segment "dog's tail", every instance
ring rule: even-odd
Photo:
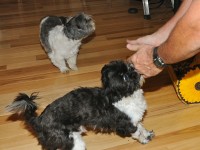
[[[38,99],[38,93],[35,92],[30,95],[30,98],[27,94],[23,93],[19,93],[19,94],[14,100],[11,104],[6,107],[6,111],[14,113],[17,113],[21,115],[25,118],[26,123],[31,124],[32,124],[32,121],[34,121],[36,117],[36,113],[35,113],[37,109],[38,108],[36,103],[33,101],[36,99]]]

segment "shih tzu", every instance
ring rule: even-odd
[[[145,99],[141,87],[144,81],[141,75],[137,73],[132,65],[123,61],[119,60],[117,61],[113,61],[103,67],[101,71],[102,75],[101,79],[102,81],[102,87],[83,87],[76,89],[57,99],[46,107],[44,111],[39,116],[36,114],[37,104],[33,101],[38,98],[36,93],[33,93],[30,97],[23,93],[20,93],[13,102],[13,103],[7,106],[7,111],[21,114],[24,118],[27,125],[31,126],[34,131],[35,132],[39,142],[45,150],[85,150],[86,148],[85,143],[80,135],[88,130],[94,130],[97,132],[109,133],[114,132],[118,135],[123,137],[130,136],[135,139],[144,144],[148,143],[154,137],[154,132],[146,130],[141,123],[144,113],[147,107]]]
[[[84,13],[80,13],[75,16],[71,17],[48,16],[42,19],[40,25],[40,41],[52,63],[57,67],[59,68],[62,73],[69,71],[69,68],[73,70],[77,70],[78,69],[76,64],[77,62],[77,56],[79,49],[82,40],[92,34],[95,30],[95,24],[92,18],[88,15]],[[66,64],[67,62],[68,66]]]

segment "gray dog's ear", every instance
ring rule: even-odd
[[[65,26],[64,31],[65,35],[70,39],[74,40],[78,40],[81,39],[82,35],[83,35],[83,31],[82,31],[76,26],[75,26],[72,24],[68,22]]]
[[[76,40],[80,40],[85,37],[88,36],[88,33],[82,28],[80,24],[73,25],[73,23],[70,23],[68,22],[65,27],[64,30],[64,32],[69,39]]]
[[[63,25],[64,23],[64,26],[67,22],[67,18],[62,16],[59,17],[59,18]]]
[[[91,17],[83,13],[81,13],[69,19],[67,23],[65,24],[64,28],[64,32],[66,36],[70,39],[76,40],[80,40],[88,36],[94,32],[95,28],[94,26],[95,26],[93,21]]]

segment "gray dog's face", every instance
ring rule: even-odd
[[[88,15],[83,13],[81,13],[69,19],[67,23],[65,25],[66,29],[65,30],[65,34],[66,34],[68,38],[75,40],[80,40],[84,38],[85,38],[91,34],[95,31],[95,25],[94,21],[91,17],[91,16]]]

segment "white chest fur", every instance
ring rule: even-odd
[[[143,91],[144,90],[140,89],[136,91],[131,96],[122,98],[123,99],[115,103],[112,104],[121,111],[123,112],[130,117],[131,120],[134,125],[138,125],[136,124],[141,121],[143,117],[145,111],[147,107],[146,101],[143,95]]]
[[[73,56],[73,55],[77,54],[78,50],[79,52],[79,47],[81,44],[81,40],[74,40],[70,39],[64,34],[63,30],[63,26],[56,26],[56,27],[52,29],[49,33],[49,40],[48,38],[51,47],[54,53],[58,53],[62,55],[62,56],[69,57]]]

